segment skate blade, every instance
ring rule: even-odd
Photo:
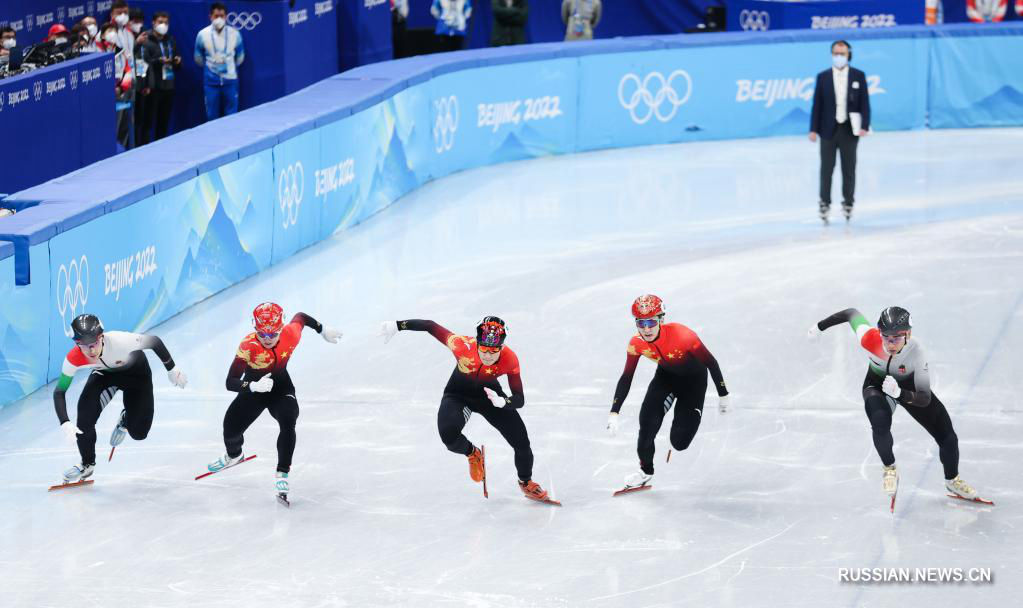
[[[229,468],[232,468],[255,458],[257,456],[253,454],[232,465],[227,466],[217,471],[209,471],[200,475],[194,478],[195,480],[199,480],[209,476],[223,471]]]
[[[524,497],[531,501],[554,506],[562,506],[562,502],[549,498],[549,497],[541,499],[527,495],[524,495]]]
[[[896,493],[891,496],[890,509],[890,511],[893,515],[895,506],[896,498]]]
[[[613,496],[617,496],[635,492],[643,490],[647,490],[652,489],[651,485],[644,484],[644,485],[629,488],[629,487],[618,490],[613,493]]]
[[[278,494],[276,497],[278,503],[286,507],[290,508],[291,504],[286,495]]]
[[[95,482],[91,478],[86,480],[75,482],[67,482],[49,487],[48,491],[53,491],[91,485]]]
[[[948,497],[968,502],[983,504],[991,506],[995,506],[993,501],[987,500],[979,497],[971,499],[962,497],[958,495],[954,494],[947,494]]]
[[[111,449],[108,459],[108,462],[112,461],[113,456],[116,449],[116,446],[113,446]]]
[[[485,446],[481,444],[480,448],[481,450],[481,458],[483,466],[483,475],[482,480],[483,492],[484,498],[489,498],[487,486],[486,472],[485,451]]]

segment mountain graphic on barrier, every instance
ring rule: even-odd
[[[762,129],[761,133],[765,135],[788,135],[808,132],[810,123],[810,113],[801,108],[794,108],[777,121]]]
[[[974,119],[974,123],[989,126],[993,124],[1016,125],[1023,119],[1023,94],[1010,85],[1004,85],[994,93],[966,107],[957,107],[950,112],[960,115],[953,120],[959,123],[962,119],[962,115],[970,116],[980,114],[980,120]]]
[[[259,266],[256,260],[242,246],[235,224],[231,221],[218,197],[216,206],[195,253],[190,249],[186,251],[174,296],[183,305],[194,303],[211,295],[258,272]]]
[[[548,136],[526,123],[517,134],[513,131],[509,132],[500,146],[492,153],[490,163],[503,162],[531,158],[565,152]]]
[[[4,356],[5,353],[22,354],[31,352],[12,327],[8,325],[0,343],[2,347],[0,354],[0,404],[11,402],[24,396],[29,388],[36,385],[33,378],[27,377],[31,375],[22,370],[24,365],[19,363],[17,359],[9,360]],[[25,386],[21,383],[22,378],[26,380]]]
[[[373,214],[418,186],[420,182],[410,167],[403,142],[395,128],[392,133],[386,150],[376,163],[370,185],[369,191],[365,197],[357,196],[355,200],[365,200],[370,203],[357,214],[356,223],[363,221]]]

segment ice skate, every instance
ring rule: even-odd
[[[485,462],[483,454],[480,449],[474,447],[472,452],[468,457],[470,476],[474,482],[481,482],[485,477]]]
[[[277,471],[275,475],[275,484],[274,486],[278,502],[279,502],[285,506],[290,506],[288,495],[290,491],[290,487],[288,477],[288,473],[285,472]]]
[[[110,437],[110,443],[111,447],[117,447],[122,443],[126,435],[125,419],[126,415],[126,410],[122,410],[119,420]]]
[[[648,485],[652,478],[652,474],[647,474],[640,469],[636,472],[630,474],[625,477],[625,484],[623,488],[615,492],[612,496],[616,496],[641,490],[649,489],[653,486]]]
[[[897,492],[899,479],[899,475],[895,465],[884,466],[883,470],[882,489],[889,496],[894,496]]]
[[[820,200],[819,205],[819,216],[825,226],[829,224],[829,220],[828,218],[830,209],[830,205]]]
[[[849,204],[844,204],[843,202],[842,208],[843,216],[848,223],[851,219],[853,209],[853,205]]]
[[[86,480],[93,474],[95,465],[93,464],[88,465],[78,464],[66,470],[63,474],[64,483],[68,484],[81,482]]]
[[[536,501],[556,506],[561,506],[560,502],[550,498],[548,492],[542,488],[539,484],[534,481],[530,480],[525,482],[519,480],[519,486],[526,498]]]
[[[965,500],[974,500],[978,498],[976,490],[965,482],[957,475],[955,478],[945,481],[945,487],[950,492]]]
[[[240,463],[244,460],[244,454],[240,454],[236,457],[231,457],[226,453],[215,461],[211,462],[208,466],[208,471],[211,473],[215,473]]]

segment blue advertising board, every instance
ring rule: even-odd
[[[988,35],[958,38],[948,37],[931,47],[929,110],[930,125],[935,128],[943,128],[1020,125],[1023,121],[1023,50],[1023,36]]]
[[[769,31],[787,29],[863,29],[888,28],[902,25],[923,24],[925,4],[923,0],[905,0],[896,2],[878,0],[730,0],[726,15],[727,31]]]
[[[0,308],[0,407],[25,395],[46,383],[49,352],[49,341],[47,337],[47,315],[39,313],[50,309],[51,295],[47,273],[49,264],[46,242],[34,247],[31,258],[33,266],[31,273],[39,279],[28,285],[15,285],[14,248],[8,243],[0,242],[0,300],[3,304]]]

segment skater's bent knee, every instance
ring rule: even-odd
[[[128,431],[130,436],[133,440],[140,441],[146,439],[148,435],[148,430],[140,431],[134,431],[130,429]]]

